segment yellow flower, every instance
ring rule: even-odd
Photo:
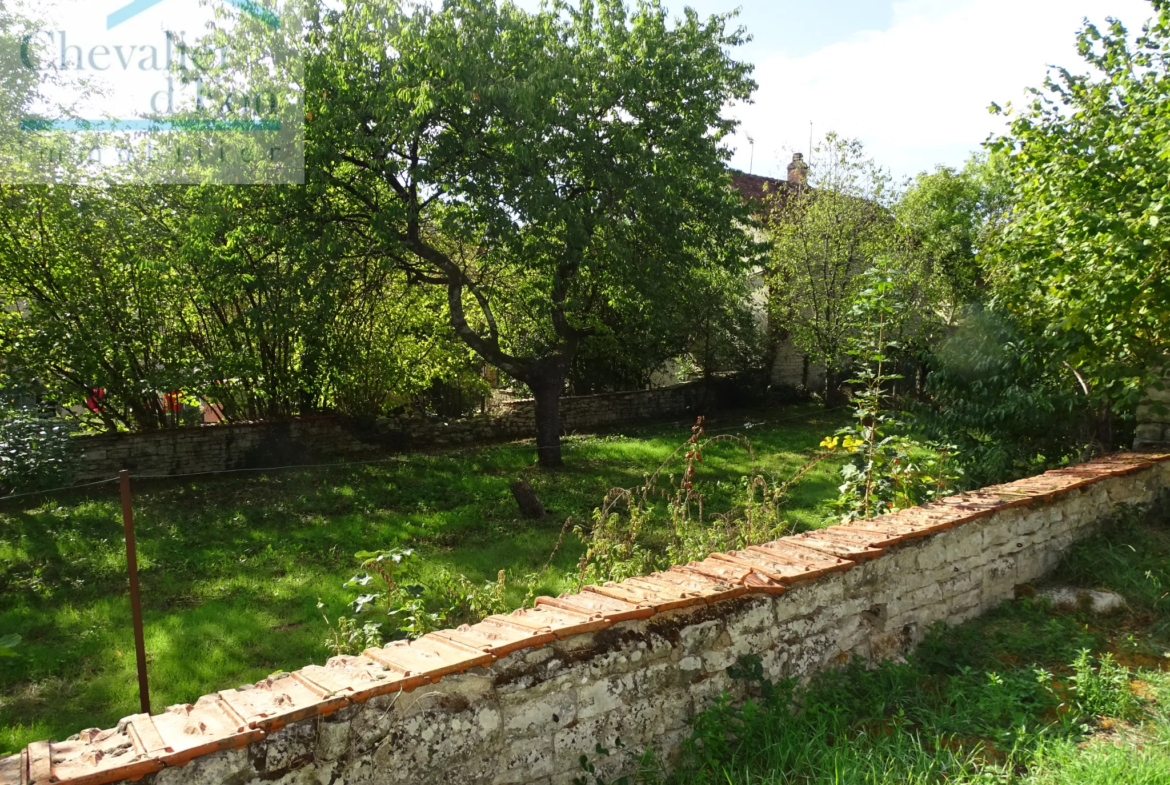
[[[857,439],[849,436],[845,436],[843,444],[843,447],[851,452],[854,452],[864,444],[863,440]]]
[[[830,451],[834,450],[838,445],[839,441],[838,437],[825,437],[819,445],[823,448]]]

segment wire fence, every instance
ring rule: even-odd
[[[70,491],[82,488],[106,484],[119,481],[119,477],[114,477],[105,479],[84,483],[39,490],[10,494],[0,498],[0,502],[31,496],[54,493],[62,491]]]

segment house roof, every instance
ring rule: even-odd
[[[731,170],[732,186],[741,193],[745,200],[753,203],[753,211],[762,217],[766,214],[774,215],[784,209],[789,195],[806,186],[780,179],[744,173],[736,170]]]
[[[737,170],[730,170],[733,186],[747,199],[756,202],[761,206],[768,202],[771,209],[782,208],[789,194],[797,192],[806,187],[809,166],[805,161],[802,153],[796,152],[787,168],[788,176],[784,180],[745,173]]]
[[[785,180],[744,173],[733,169],[731,173],[733,186],[747,198],[757,201],[761,201],[778,193],[787,192],[790,187],[789,183]]]

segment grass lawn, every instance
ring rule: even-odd
[[[940,783],[1038,785],[1167,785],[1170,781],[1170,517],[1156,524],[1122,520],[1111,532],[1077,545],[1055,579],[1064,585],[1115,590],[1124,596],[1129,608],[1113,616],[1054,611],[1044,602],[1024,597],[1004,604],[983,617],[956,628],[937,627],[907,662],[868,669],[858,666],[819,675],[806,688],[758,683],[756,700],[749,706],[720,705],[697,718],[691,749],[673,776],[665,779],[652,764],[638,782],[685,785],[879,785]],[[612,747],[613,739],[599,739],[601,746]]]
[[[378,464],[228,476],[135,486],[134,504],[153,710],[326,658],[325,625],[316,606],[321,597],[331,618],[343,614],[352,594],[341,586],[355,571],[355,551],[398,546],[417,547],[428,565],[443,565],[481,583],[505,568],[521,576],[543,567],[568,516],[585,523],[611,486],[633,487],[691,434],[688,422],[626,429],[619,435],[568,438],[565,447],[566,469],[552,474],[534,468],[532,445],[510,445],[410,456]],[[112,489],[0,503],[0,634],[21,634],[16,658],[0,658],[0,754],[13,752],[32,740],[64,738],[86,727],[112,727],[119,718],[139,711],[119,501]],[[849,414],[809,406],[731,414],[710,422],[709,427],[749,435],[757,454],[757,468],[767,477],[787,478],[824,437],[844,423]],[[720,444],[707,451],[701,480],[714,486],[706,509],[719,512],[750,465],[742,449]],[[822,502],[836,494],[837,468],[827,461],[810,472],[792,494],[790,521],[801,526],[820,525]],[[520,520],[508,484],[519,477],[527,478],[552,514],[540,523]],[[545,579],[545,593],[560,592],[563,575],[574,570],[582,547],[570,535]],[[745,428],[766,419],[785,421]]]

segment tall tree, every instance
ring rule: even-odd
[[[791,334],[797,346],[826,368],[824,400],[838,400],[839,373],[848,362],[849,339],[854,326],[851,303],[864,284],[859,276],[880,258],[893,254],[898,234],[896,223],[890,209],[894,194],[890,175],[867,156],[861,143],[829,133],[813,152],[808,185],[791,186],[769,197],[768,226],[773,245],[772,260],[768,270],[771,317]]]
[[[1170,158],[1166,154],[1170,131],[1170,1],[1151,0],[1156,15],[1135,38],[1116,19],[1101,27],[1087,23],[1076,37],[1086,73],[1057,68],[1034,94],[1034,100],[1018,112],[1006,111],[1011,119],[1010,132],[992,141],[989,147],[1002,157],[1015,187],[1016,206],[992,258],[999,302],[1065,359],[1092,395],[1132,404],[1148,379],[1170,354]]]
[[[983,154],[972,157],[962,169],[940,166],[931,173],[920,173],[896,204],[895,212],[908,237],[908,251],[914,255],[933,288],[933,301],[946,323],[953,323],[963,305],[982,299],[988,293],[981,257],[1005,223],[1011,206],[1011,187],[999,157]]]
[[[607,312],[653,312],[683,296],[695,268],[741,269],[755,249],[744,230],[750,219],[740,198],[730,188],[725,140],[736,124],[724,116],[725,105],[751,96],[750,67],[732,60],[728,51],[743,42],[741,32],[727,30],[727,15],[701,21],[691,9],[674,24],[658,0],[640,0],[631,12],[621,0],[584,0],[576,8],[558,1],[531,15],[505,3],[452,0],[437,11],[421,5],[353,1],[323,7],[310,33],[306,70],[307,182],[318,220],[346,228],[350,244],[391,259],[417,284],[443,287],[447,318],[456,335],[482,358],[530,388],[536,400],[538,457],[544,467],[561,464],[559,402],[571,362]]]

